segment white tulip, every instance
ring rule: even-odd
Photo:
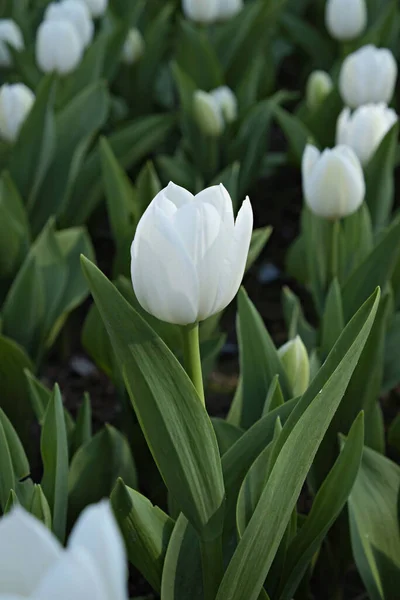
[[[224,119],[226,123],[230,123],[234,122],[237,118],[238,112],[238,106],[237,99],[235,95],[231,89],[227,86],[221,86],[210,92],[210,94],[219,106],[222,113]]]
[[[127,600],[128,596],[126,588],[127,569],[125,551],[123,543],[108,502],[104,502],[91,506],[83,511],[71,534],[67,548],[64,550],[52,533],[39,521],[21,508],[15,508],[0,520],[0,600],[22,599],[43,600]]]
[[[35,94],[27,87],[21,83],[15,84],[4,84],[0,89],[0,137],[6,141],[13,142],[17,139],[21,128],[29,113],[35,101]]]
[[[38,65],[43,72],[56,72],[62,75],[68,74],[76,69],[82,58],[84,47],[75,27],[67,20],[57,21],[59,20],[51,21],[46,20],[42,22],[37,32],[36,47],[36,58]]]
[[[310,377],[310,365],[307,350],[303,342],[299,336],[297,336],[279,348],[278,353],[292,387],[293,395],[296,397],[304,394],[309,385]]]
[[[140,31],[136,28],[132,28],[129,32],[126,40],[123,47],[122,58],[122,62],[128,65],[134,64],[142,57],[144,52],[145,44],[143,37]]]
[[[310,110],[315,111],[324,101],[331,92],[333,88],[333,82],[329,74],[321,70],[317,70],[312,72],[308,79],[306,89],[306,99],[307,105]]]
[[[87,47],[93,39],[94,29],[94,25],[87,6],[82,0],[63,0],[58,3],[54,2],[48,5],[45,14],[45,20],[62,20],[70,21],[77,31],[84,47]]]
[[[387,107],[387,104],[370,104],[362,106],[355,110],[352,115],[350,108],[345,108],[340,115],[337,124],[336,143],[350,146],[354,151],[363,165],[367,164],[374,154],[382,140],[388,132],[397,121],[398,117],[395,111]]]
[[[365,196],[365,182],[362,167],[359,160],[353,150],[346,146],[337,146],[332,149],[326,149],[321,153],[315,146],[307,145],[303,157],[302,164],[303,190],[306,203],[313,213],[321,217],[332,219],[342,218],[355,212],[361,205]]]
[[[214,23],[218,19],[219,13],[219,0],[182,0],[182,8],[185,15],[188,19],[201,23]]]
[[[194,116],[202,132],[211,137],[219,137],[223,132],[225,124],[222,109],[218,101],[214,98],[212,94],[205,92],[201,90],[197,90],[194,94],[193,101],[193,110]]]
[[[96,18],[102,16],[106,12],[108,4],[108,0],[81,0],[85,3],[89,10],[92,17]]]
[[[233,17],[237,15],[243,8],[243,0],[219,0],[218,18],[222,20],[228,19]]]
[[[24,48],[24,42],[22,33],[18,25],[12,19],[0,19],[0,67],[8,67],[12,65],[12,57],[8,45],[19,51]]]
[[[332,37],[341,41],[352,40],[360,36],[366,27],[367,23],[367,8],[365,0],[328,0],[326,4],[325,20],[327,29]]]
[[[164,321],[184,325],[203,320],[225,308],[236,295],[243,276],[247,259],[253,226],[253,215],[249,198],[244,201],[235,222],[231,198],[223,185],[209,187],[195,196],[183,188],[171,183],[156,196],[147,209],[139,223],[131,249],[131,271],[133,287],[138,300],[146,311]]]
[[[397,78],[397,63],[391,51],[387,49],[379,49],[372,45],[368,45],[361,48],[347,57],[344,61],[340,72],[339,81],[339,86],[341,95],[345,104],[353,109],[364,104],[383,102],[387,104],[392,100]]]

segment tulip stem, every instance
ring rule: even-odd
[[[198,323],[185,326],[182,328],[183,336],[183,342],[184,364],[187,373],[195,387],[202,403],[205,407],[205,400],[201,361],[199,339],[199,327]]]
[[[330,266],[330,282],[334,279],[339,277],[339,250],[340,222],[339,220],[335,220],[332,225],[331,249]]]

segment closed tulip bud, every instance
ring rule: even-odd
[[[70,21],[76,30],[84,47],[88,46],[92,40],[94,31],[94,25],[87,7],[82,0],[64,0],[58,3],[51,3],[48,7],[45,13],[45,20],[53,21],[56,20],[60,21],[65,20]]]
[[[222,86],[213,90],[210,94],[218,104],[221,110],[224,119],[226,123],[230,123],[234,122],[237,118],[238,112],[238,106],[236,97],[232,90],[227,86]]]
[[[219,19],[224,20],[231,18],[238,14],[243,8],[243,0],[219,0],[219,8],[218,15]]]
[[[359,160],[353,150],[346,146],[337,146],[332,149],[326,149],[321,153],[315,146],[307,145],[303,157],[302,164],[303,190],[306,203],[312,212],[321,217],[331,219],[338,219],[354,213],[361,205],[365,196],[365,182],[362,167]]]
[[[339,86],[341,95],[343,100],[346,105],[352,108],[356,108],[364,104],[384,102],[383,103],[389,104],[393,96],[397,78],[397,63],[391,51],[387,49],[379,49],[372,45],[367,45],[351,54],[344,60],[339,77]]]
[[[84,48],[81,39],[74,26],[67,20],[57,21],[59,20],[49,21],[47,20],[42,22],[37,32],[36,47],[36,58],[38,65],[43,72],[55,72],[61,75],[65,75],[75,70],[82,58]]]
[[[356,109],[352,114],[350,108],[345,108],[340,115],[338,121],[336,139],[337,143],[346,145],[352,148],[364,166],[369,162],[384,137],[396,122],[398,118],[396,113],[393,109],[388,108],[386,104],[370,104],[362,106]]]
[[[101,17],[106,12],[108,5],[108,0],[82,0],[86,5],[89,10],[90,14],[95,18]]]
[[[134,64],[142,57],[144,52],[145,44],[143,37],[140,31],[136,28],[132,28],[129,32],[127,38],[123,47],[122,60],[125,64],[130,65]]]
[[[300,337],[296,336],[294,339],[289,341],[281,347],[278,351],[279,356],[291,385],[294,397],[303,395],[309,386],[310,376],[310,366],[308,354],[305,346]]]
[[[193,100],[193,112],[199,127],[204,134],[211,137],[219,137],[222,133],[224,129],[224,119],[221,107],[214,97],[212,95],[201,90],[197,90],[194,95]]]
[[[24,48],[24,42],[21,30],[17,24],[12,19],[0,19],[0,67],[8,67],[12,65],[12,57],[8,45],[19,51]]]
[[[338,40],[343,41],[352,40],[358,37],[365,30],[367,23],[367,8],[365,0],[327,0],[326,7],[325,20],[327,29],[332,37]]]
[[[333,88],[333,82],[329,74],[321,70],[312,72],[308,80],[306,88],[306,100],[308,108],[313,112],[321,106],[326,98],[331,92]]]
[[[223,185],[210,187],[194,196],[182,187],[171,183],[158,194],[148,207],[139,223],[131,249],[131,270],[133,287],[138,300],[146,311],[163,321],[183,325],[192,324],[205,319],[223,310],[236,295],[243,276],[247,259],[253,226],[253,215],[249,198],[244,201],[235,222],[231,198]]]
[[[0,89],[0,137],[9,142],[14,142],[18,137],[20,130],[30,111],[35,101],[35,95],[30,89],[23,84],[19,83],[17,84],[4,84]]]
[[[128,600],[126,585],[127,570],[125,548],[118,528],[108,503],[104,501],[96,505],[90,506],[83,511],[73,529],[66,550],[44,524],[19,506],[0,519],[0,598],[7,600],[22,598],[46,600],[88,598],[106,600]]]
[[[185,15],[188,19],[201,23],[210,24],[208,23],[213,23],[218,19],[219,13],[219,0],[182,0],[182,8]]]

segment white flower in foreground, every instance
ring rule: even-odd
[[[0,89],[0,137],[6,141],[13,142],[17,139],[21,128],[29,113],[35,101],[35,95],[28,87],[21,83],[15,84],[4,84]]]
[[[316,70],[310,74],[307,82],[306,91],[306,100],[308,108],[313,111],[317,109],[331,92],[333,88],[333,82],[330,76],[327,72],[320,70]]]
[[[210,94],[218,104],[221,110],[224,119],[226,123],[230,123],[234,122],[237,118],[238,112],[238,106],[237,99],[235,95],[231,89],[227,86],[221,86],[209,92]]]
[[[391,51],[387,49],[379,49],[372,45],[368,45],[361,48],[347,57],[344,61],[341,70],[339,80],[339,86],[341,95],[345,104],[352,108],[356,108],[364,104],[383,102],[387,104],[392,100],[397,78],[397,63]]]
[[[219,9],[219,0],[182,0],[182,8],[185,15],[188,19],[201,23],[213,23],[218,19]]]
[[[303,395],[309,386],[310,376],[310,367],[308,354],[305,345],[299,336],[297,336],[279,348],[278,353],[291,385],[294,397]]]
[[[365,30],[367,23],[367,8],[365,0],[328,0],[326,4],[325,20],[327,29],[331,36],[336,39],[341,41],[352,40],[358,37]]]
[[[223,185],[210,187],[194,196],[185,189],[171,183],[156,196],[147,209],[139,223],[131,249],[131,270],[133,287],[139,302],[146,311],[164,321],[184,325],[203,320],[225,308],[235,296],[243,277],[249,249],[253,224],[252,208],[248,197],[243,203],[235,222],[231,198]]]
[[[355,212],[361,205],[365,196],[365,182],[362,167],[359,160],[353,150],[346,146],[337,146],[332,149],[326,149],[321,153],[315,146],[307,145],[303,157],[302,164],[303,190],[306,203],[312,212],[321,217],[332,219],[342,218]]]
[[[75,70],[81,61],[84,49],[80,36],[70,21],[66,20],[44,20],[40,26],[37,33],[36,46],[36,58],[39,68],[44,72],[56,72],[61,75],[65,75]]]
[[[233,17],[237,15],[243,8],[243,0],[219,0],[218,18],[222,20],[228,19]]]
[[[220,104],[211,93],[208,93],[198,89],[194,94],[193,99],[193,112],[197,123],[203,133],[211,137],[219,137],[222,133],[225,126],[223,113]]]
[[[91,13],[92,17],[96,18],[101,16],[106,12],[108,4],[108,0],[82,0],[86,5]],[[128,1],[130,0],[125,0]]]
[[[129,32],[126,40],[123,47],[122,56],[122,62],[128,65],[134,64],[143,56],[145,45],[144,39],[140,31],[136,28],[132,28]]]
[[[65,20],[70,21],[78,33],[81,41],[84,47],[88,46],[92,40],[94,32],[94,25],[90,13],[86,4],[80,0],[62,0],[61,2],[48,4],[45,14],[45,20],[55,21]]]
[[[336,143],[350,146],[354,151],[363,165],[366,165],[372,157],[383,139],[388,132],[397,121],[398,117],[396,113],[393,109],[388,108],[385,103],[363,105],[351,113],[350,108],[345,108],[340,115],[337,124]]]
[[[12,57],[8,45],[9,45],[19,51],[24,48],[24,42],[22,33],[18,25],[12,19],[0,19],[0,67],[7,67],[12,65]]]
[[[42,523],[18,506],[0,520],[0,600],[15,600],[24,598],[35,600],[128,600],[126,586],[127,571],[125,551],[121,537],[108,503],[102,502],[84,509],[71,534],[67,549],[63,549],[58,541]]]

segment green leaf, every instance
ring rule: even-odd
[[[335,87],[332,91],[315,111],[305,117],[304,122],[307,127],[311,132],[319,147],[321,148],[334,146],[336,138],[336,125],[339,115],[343,108],[343,102],[338,90]]]
[[[52,520],[50,508],[48,502],[40,485],[34,485],[31,503],[29,512],[38,519],[45,524],[49,530],[52,530]]]
[[[194,27],[187,20],[181,20],[179,26],[176,45],[176,61],[180,68],[194,78],[194,81],[198,89],[209,91],[220,86],[224,83],[221,67],[214,50],[207,37],[206,33],[199,28]]]
[[[250,269],[260,255],[267,243],[272,233],[272,227],[268,226],[253,230],[249,251],[246,266],[246,271]]]
[[[298,335],[300,336],[307,349],[309,354],[313,351],[316,345],[316,339],[317,335],[315,329],[309,324],[304,315],[302,307],[299,299],[286,285],[283,289],[283,309],[285,321],[288,332],[288,339],[294,339]]]
[[[321,349],[321,356],[324,358],[329,354],[345,326],[341,293],[339,284],[336,277],[332,282],[327,295],[324,313],[322,314]]]
[[[0,278],[3,279],[14,275],[24,258],[28,249],[30,237],[30,230],[26,211],[20,195],[8,173],[3,173],[0,178]]]
[[[24,372],[26,377],[31,402],[36,418],[40,425],[43,425],[43,423],[49,401],[51,397],[51,391],[45,386],[26,368]]]
[[[238,427],[228,422],[223,419],[217,418],[213,418],[212,421],[218,444],[221,456],[223,456],[239,438],[243,435],[244,431]]]
[[[0,481],[0,506],[3,512],[5,512],[11,490],[13,490],[15,486],[15,478],[13,468],[11,453],[2,423],[0,421],[0,458],[1,462]]]
[[[89,442],[92,437],[92,413],[90,397],[88,393],[85,393],[77,414],[76,423],[73,434],[73,438],[71,450],[71,456],[82,446]]]
[[[323,68],[330,68],[331,65],[335,58],[335,44],[333,40],[321,31],[314,27],[305,20],[287,12],[286,11],[280,20],[281,26],[291,42],[295,44],[296,48],[299,48],[307,54],[313,61],[314,67]]]
[[[283,131],[288,141],[290,150],[297,164],[301,165],[303,155],[306,144],[313,141],[313,136],[311,132],[301,120],[300,118],[292,114],[277,105],[274,109],[274,115],[280,127]]]
[[[368,448],[364,448],[363,456],[359,474],[349,498],[349,514],[351,538],[354,558],[358,569],[371,600],[393,599],[397,596],[400,583],[400,539],[398,527],[397,502],[400,480],[400,467],[383,456]]]
[[[389,428],[388,435],[388,440],[389,444],[399,452],[400,452],[400,412],[395,418],[391,424]]]
[[[257,600],[278,548],[314,457],[332,418],[343,396],[373,323],[379,301],[378,290],[363,306],[344,331],[324,365],[288,419],[279,437],[276,450],[277,456],[268,483],[262,494],[256,509],[226,571],[217,595],[217,600],[238,600],[244,598],[248,600]]]
[[[161,587],[161,580],[166,552],[174,526],[174,521],[160,509],[139,493],[123,484],[123,480],[119,479],[111,495],[111,504],[123,536],[127,550],[129,560],[144,576],[153,588],[155,592],[160,593]]]
[[[209,418],[190,380],[177,360],[161,340],[97,268],[84,258],[82,264],[93,295],[107,329],[139,421],[155,460],[171,494],[205,541],[218,537],[222,529],[224,502],[224,488],[217,441]]]
[[[68,444],[62,399],[59,388],[56,384],[47,408],[42,429],[41,440],[41,452],[43,464],[43,478],[41,484],[45,495],[48,500],[52,515],[52,530],[62,543],[65,537],[68,501]]]

